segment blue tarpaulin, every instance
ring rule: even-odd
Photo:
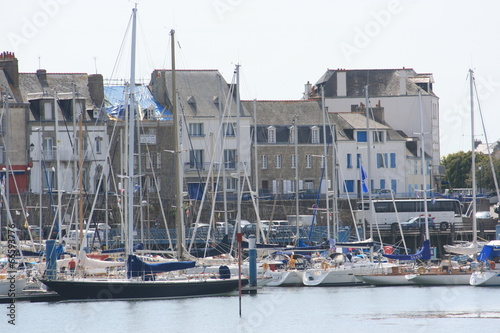
[[[140,107],[142,114],[141,118],[146,117],[148,108],[152,108],[154,111],[154,119],[164,121],[173,119],[172,114],[163,106],[156,101],[147,87],[143,86],[136,86],[135,92],[136,100]],[[124,119],[125,109],[125,102],[126,98],[125,93],[125,86],[104,86],[104,92],[107,103],[106,112],[112,117],[120,119]]]
[[[147,263],[143,261],[135,255],[129,255],[127,262],[128,277],[138,277],[160,273],[186,269],[195,267],[196,262],[192,261],[173,262],[157,263]]]
[[[430,245],[430,241],[429,240],[425,240],[421,249],[421,250],[414,254],[405,255],[401,255],[381,254],[385,257],[389,259],[400,260],[429,260],[431,257]]]

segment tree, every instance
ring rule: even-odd
[[[468,188],[472,187],[472,155],[471,151],[465,152],[461,151],[457,153],[450,154],[442,158],[441,164],[445,167],[445,176],[449,183],[450,189],[457,188]],[[494,182],[489,159],[488,156],[482,153],[475,153],[476,173],[476,183],[477,187],[487,190],[494,190]],[[500,173],[500,160],[493,158],[494,167],[497,179],[499,179]]]

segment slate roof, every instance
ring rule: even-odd
[[[400,69],[361,69],[351,70],[339,69],[335,70],[329,69],[324,73],[316,83],[316,86],[324,85],[325,89],[325,97],[335,97],[337,93],[337,72],[346,72],[346,79],[347,97],[365,97],[364,88],[368,85],[368,92],[370,97],[393,96],[400,96],[400,77],[406,77],[406,95],[418,95],[419,90],[425,95],[435,95],[432,91],[432,85],[434,82],[432,75],[427,73],[422,74],[416,73],[412,68],[404,68]],[[431,90],[420,89],[428,84],[427,83],[431,84]]]
[[[88,74],[84,73],[46,73],[46,82],[44,82],[43,78],[35,73],[19,73],[19,80],[20,90],[24,102],[42,98],[49,98],[54,96],[54,89],[58,94],[58,99],[72,99],[72,84],[75,84],[75,89],[77,93],[77,98],[85,98],[85,106],[86,110],[93,109],[95,106],[90,96],[88,88]]]
[[[186,115],[201,117],[213,117],[219,114],[218,96],[219,94],[219,79],[220,81],[220,87],[222,95],[222,110],[230,105],[229,115],[236,116],[236,105],[234,96],[229,96],[231,90],[229,85],[221,75],[218,70],[176,70],[176,89],[178,93],[177,107],[182,109]],[[167,96],[170,102],[172,99],[172,70],[164,70],[167,90]],[[240,116],[251,116],[242,106]]]
[[[318,125],[323,123],[322,110],[320,104],[316,101],[294,100],[289,100],[287,101],[257,101],[256,105],[257,109],[257,125],[292,125],[293,120],[296,115],[298,116],[298,125]],[[254,101],[242,101],[243,105],[245,105],[246,110],[250,110],[253,118]]]

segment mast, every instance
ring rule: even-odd
[[[180,131],[181,127],[180,122],[180,118],[177,112],[177,101],[175,55],[175,29],[170,31],[171,35],[172,69],[172,108],[174,127],[174,142],[176,153],[175,175],[177,180],[176,209],[175,219],[177,239],[177,256],[178,260],[184,260],[184,230],[182,202],[183,194],[183,183],[181,151],[181,144]]]
[[[378,231],[378,226],[374,212],[374,207],[371,194],[371,163],[372,165],[371,156],[372,140],[370,128],[369,123],[370,116],[369,111],[369,104],[368,85],[366,85],[365,88],[366,117],[367,139],[367,170],[368,168],[366,180],[367,184],[366,186],[368,190],[369,207],[370,231],[370,239],[373,239],[373,222],[377,223],[377,229]],[[370,261],[373,262],[373,245],[370,249]]]
[[[322,113],[323,121],[323,131],[324,151],[322,160],[323,162],[326,192],[325,202],[326,204],[326,215],[327,233],[327,237],[329,240],[331,236],[330,225],[330,213],[328,196],[329,190],[328,166],[328,148],[327,144],[326,125],[326,113],[324,91],[324,85],[322,85],[321,88]]]
[[[421,138],[421,159],[423,179],[423,190],[424,210],[425,226],[426,240],[430,240],[429,228],[428,221],[428,214],[427,195],[427,191],[426,172],[427,170],[425,162],[425,150],[424,131],[423,116],[421,96],[421,92],[419,89],[419,102],[420,124],[421,128],[420,132]]]
[[[475,162],[475,149],[474,126],[474,97],[473,93],[474,79],[474,73],[472,69],[469,69],[470,89],[471,116],[471,154],[472,164],[471,168],[472,172],[472,216],[473,238],[473,245],[476,246],[477,242],[477,226],[476,213],[477,209],[476,204],[476,176],[475,167],[476,169]]]
[[[255,98],[253,101],[254,127],[254,162],[255,184],[255,191],[256,195],[255,199],[256,213],[257,216],[260,216],[259,211],[259,184],[258,165],[257,132],[257,101]],[[260,221],[260,217],[257,222],[258,223],[257,227],[256,236],[256,243],[260,243],[261,226]]]
[[[128,158],[127,182],[128,204],[127,208],[128,210],[128,223],[127,227],[128,231],[127,244],[127,254],[130,255],[133,253],[133,218],[134,172],[134,153],[135,137],[134,133],[135,129],[135,79],[136,37],[136,22],[137,5],[133,8],[132,21],[132,30],[131,53],[130,96],[130,102],[128,110],[129,111],[128,136],[128,151],[129,149]]]
[[[60,163],[59,144],[59,129],[58,118],[57,95],[57,90],[54,93],[54,106],[55,128],[55,136],[56,140],[55,144],[56,162],[56,173],[57,189],[58,197],[57,212],[58,234],[58,238],[61,242],[62,236],[62,196],[61,179],[60,175],[62,171]]]
[[[295,165],[295,177],[296,181],[295,188],[295,204],[296,224],[296,234],[297,240],[296,238],[297,245],[300,238],[299,217],[299,176],[298,159],[299,161],[298,152],[298,115],[296,114],[293,121],[293,125],[292,129],[294,132],[294,143]]]

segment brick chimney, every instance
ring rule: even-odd
[[[19,88],[19,78],[18,61],[13,52],[2,52],[0,55],[0,69],[4,69],[3,70],[8,80],[8,81],[15,89]]]

